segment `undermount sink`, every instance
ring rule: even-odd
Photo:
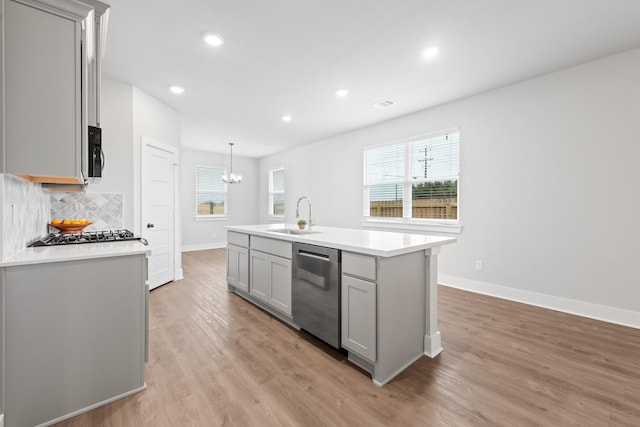
[[[272,232],[274,232],[284,234],[304,235],[309,234],[316,234],[321,233],[320,231],[308,230],[303,230],[295,228],[283,228],[279,229],[271,229],[267,231]]]

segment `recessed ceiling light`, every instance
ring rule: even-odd
[[[182,87],[178,86],[172,86],[169,88],[171,92],[178,95],[184,93],[185,91],[186,90]]]
[[[272,146],[272,144],[262,144],[262,147],[267,148],[273,147]]]
[[[292,118],[292,117],[288,115],[285,115],[281,117],[282,121],[286,122],[288,122],[286,123],[291,122]]]
[[[221,46],[224,42],[224,38],[221,36],[217,34],[212,33],[208,33],[204,35],[203,34],[203,38],[207,44],[208,44],[215,47]]]
[[[427,59],[431,59],[438,55],[439,51],[439,48],[435,46],[433,46],[426,49],[422,52],[422,56]]]
[[[340,89],[336,91],[336,96],[341,97],[346,97],[348,95],[349,91],[348,89]]]

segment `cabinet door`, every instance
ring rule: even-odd
[[[237,283],[236,287],[246,292],[249,292],[249,250],[246,248],[239,247],[238,250],[237,262],[238,260],[237,269],[238,273],[237,278]]]
[[[249,292],[249,252],[247,248],[245,248],[233,245],[227,245],[227,283],[246,292]]]
[[[291,260],[274,256],[270,256],[271,280],[271,289],[270,302],[273,307],[289,315],[292,313],[291,308],[292,272]]]
[[[270,302],[270,289],[271,273],[269,256],[261,252],[252,250],[250,253],[250,294],[268,303]]]
[[[376,284],[372,282],[362,280],[348,276],[342,275],[342,346],[348,350],[353,352],[373,362],[376,362]]]
[[[239,247],[232,245],[227,245],[227,283],[233,286],[237,286],[238,280],[238,251]]]
[[[83,30],[81,19],[74,14],[89,13],[90,7],[74,2],[68,2],[72,10],[55,12],[53,7],[42,10],[35,7],[37,3],[27,5],[11,0],[6,0],[5,4],[4,37],[5,156],[6,172],[21,174],[74,177],[80,177],[82,145],[86,132],[82,109],[84,105],[82,85],[86,75],[86,54],[81,48]]]
[[[291,315],[291,291],[292,275],[291,260],[258,251],[250,250],[250,282],[249,293],[265,302],[270,306],[286,314]]]

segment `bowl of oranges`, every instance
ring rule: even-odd
[[[59,219],[55,218],[51,220],[49,225],[59,230],[62,234],[71,233],[75,233],[80,232],[87,226],[92,222],[87,219]]]

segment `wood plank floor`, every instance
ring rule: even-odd
[[[345,356],[306,334],[289,327],[234,294],[226,292],[224,249],[183,253],[184,279],[150,292],[150,359],[146,368],[147,390],[63,422],[58,426],[474,426],[640,426],[640,330],[615,325],[440,286],[440,323],[444,352],[434,359],[423,357],[383,388],[376,387],[368,375],[347,362]]]

